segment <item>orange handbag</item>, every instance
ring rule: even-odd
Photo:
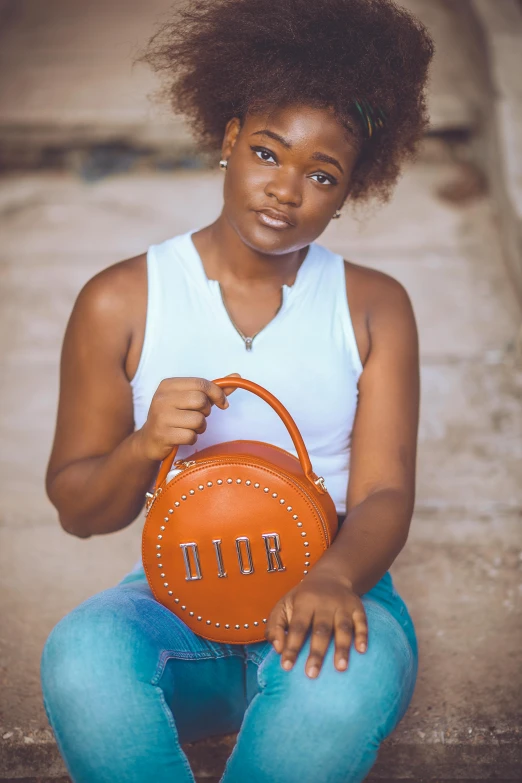
[[[217,386],[242,388],[259,396],[275,410],[286,425],[299,458],[278,447],[259,441],[237,440],[220,443],[196,452],[187,459],[174,462],[177,446],[161,464],[153,493],[147,493],[147,508],[142,540],[142,559],[149,585],[156,599],[180,618],[193,631],[203,637],[217,642],[246,644],[263,640],[268,616],[278,600],[299,582],[330,545],[338,530],[337,511],[322,478],[315,474],[299,430],[286,408],[263,387],[243,378],[224,377],[214,381]],[[167,482],[167,476],[173,468],[178,472]]]

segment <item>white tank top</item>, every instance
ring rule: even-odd
[[[255,336],[250,352],[229,318],[222,300],[218,281],[207,278],[202,261],[192,240],[194,230],[150,247],[147,254],[148,300],[144,345],[136,374],[132,381],[135,427],[140,428],[145,422],[153,395],[163,378],[190,376],[212,380],[234,372],[261,385],[277,397],[293,417],[304,439],[315,473],[322,477],[340,515],[345,514],[350,457],[351,436],[358,396],[358,382],[362,369],[347,301],[343,257],[316,243],[312,243],[292,286],[284,285],[282,306],[272,321]],[[207,428],[194,445],[179,447],[178,458],[186,457],[198,450],[227,440],[246,439],[268,442],[297,456],[290,436],[281,420],[269,405],[250,392],[237,388],[229,397],[230,407],[224,411],[213,405],[207,420]]]

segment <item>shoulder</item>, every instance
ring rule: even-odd
[[[345,259],[344,264],[347,295],[357,302],[357,307],[364,312],[366,320],[369,326],[374,323],[390,316],[411,318],[413,314],[413,308],[410,297],[405,287],[394,277],[379,270],[349,261]]]
[[[83,287],[77,297],[72,314],[75,319],[85,320],[91,326],[98,323],[102,326],[126,326],[131,330],[136,317],[146,307],[147,287],[147,273],[146,252],[139,255],[116,263],[104,269],[91,278]]]
[[[70,317],[66,333],[66,343],[81,344],[97,344],[102,351],[124,360],[135,341],[135,335],[142,332],[147,310],[147,271],[146,252],[139,255],[116,263],[101,271],[90,279],[79,292]]]
[[[380,346],[385,351],[390,349],[416,353],[418,349],[418,336],[416,320],[411,300],[406,288],[394,277],[379,270],[349,261],[344,259],[346,292],[360,354],[364,365],[372,353],[378,353]]]

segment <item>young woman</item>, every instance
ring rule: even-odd
[[[194,0],[152,39],[145,59],[165,75],[172,105],[190,119],[203,148],[220,151],[224,180],[224,207],[215,222],[149,247],[147,252],[113,265],[90,280],[78,296],[65,334],[56,435],[48,468],[47,489],[64,529],[79,538],[114,532],[134,522],[163,459],[176,444],[182,457],[206,446],[239,437],[269,442],[293,452],[288,434],[270,407],[245,390],[220,389],[211,379],[236,373],[265,387],[287,407],[301,431],[316,472],[323,476],[343,524],[335,540],[305,578],[275,606],[268,620],[265,641],[250,645],[212,643],[197,635],[152,596],[140,563],[117,585],[85,601],[55,626],[42,653],[42,683],[46,711],[72,779],[78,783],[187,783],[195,779],[180,744],[203,737],[240,731],[222,779],[224,783],[354,783],[365,778],[375,761],[379,745],[404,716],[413,694],[418,664],[415,626],[387,571],[406,542],[413,509],[419,398],[418,338],[411,303],[403,287],[389,276],[344,259],[315,241],[345,204],[375,197],[385,200],[426,126],[424,87],[433,44],[421,24],[388,0]]]

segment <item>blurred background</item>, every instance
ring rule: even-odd
[[[415,308],[421,338],[422,392],[417,501],[409,542],[391,569],[397,587],[410,608],[419,636],[420,675],[408,715],[383,746],[371,780],[513,780],[522,778],[522,621],[522,404],[522,4],[513,0],[401,0],[431,28],[437,48],[430,87],[431,126],[416,163],[407,169],[390,204],[355,219],[346,208],[341,220],[333,221],[319,241],[344,257],[389,272],[407,287]],[[66,323],[79,288],[102,267],[143,251],[151,244],[212,221],[220,211],[222,176],[216,161],[200,158],[182,120],[150,99],[158,84],[145,67],[131,62],[172,6],[165,0],[0,0],[0,581],[0,782],[67,780],[43,710],[39,681],[39,659],[46,637],[59,619],[87,597],[117,583],[140,557],[142,518],[119,533],[81,540],[64,533],[44,492],[44,474],[52,440],[58,391],[59,352]],[[217,781],[234,738],[222,738],[186,749],[200,781]]]

